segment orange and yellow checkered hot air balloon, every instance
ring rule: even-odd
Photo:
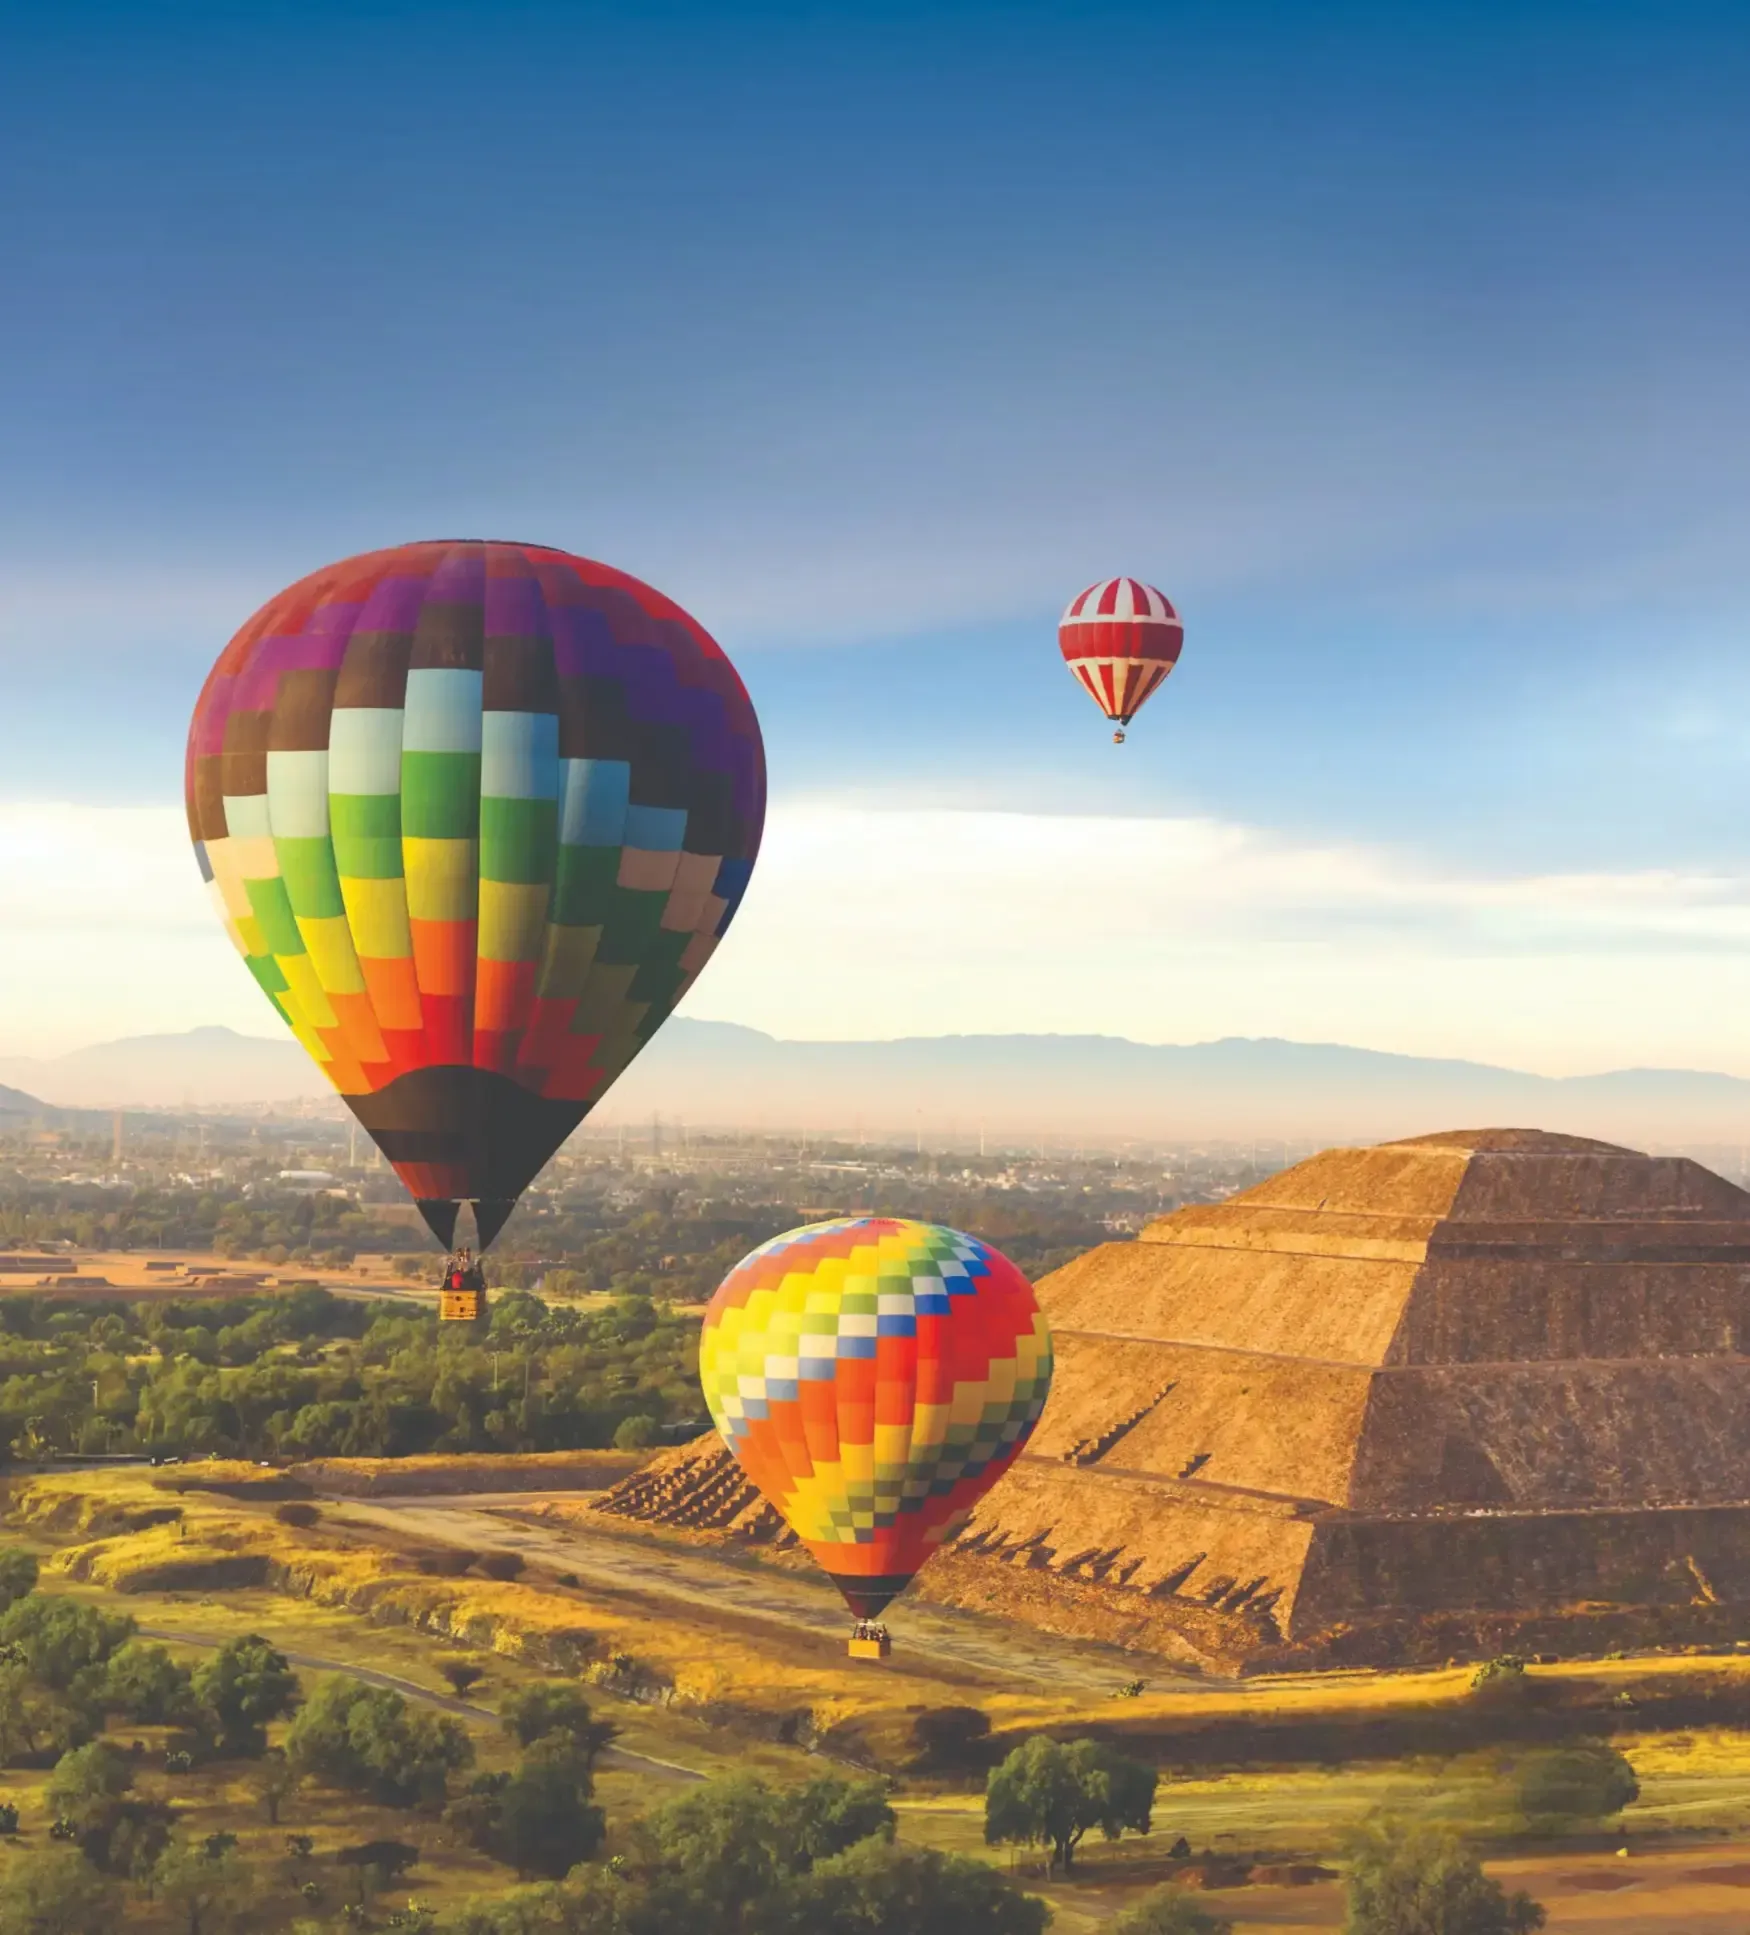
[[[811,1225],[779,1236],[751,1253],[726,1277],[705,1314],[700,1356],[703,1391],[719,1431],[747,1474],[833,1579],[858,1619],[873,1619],[967,1520],[973,1507],[1017,1457],[1042,1411],[1053,1371],[1049,1332],[1028,1280],[1004,1255],[973,1236],[912,1220],[860,1217]]]

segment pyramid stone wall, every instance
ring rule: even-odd
[[[1059,1350],[1053,1394],[1028,1451],[926,1576],[924,1591],[1079,1632],[1117,1630],[1168,1646],[1176,1635],[1223,1664],[1405,1658],[1499,1647],[1519,1628],[1609,1641],[1750,1632],[1750,1197],[1692,1162],[1527,1130],[1481,1130],[1324,1153],[1223,1204],[1192,1206],[1074,1261],[1038,1286]]]

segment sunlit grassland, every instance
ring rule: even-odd
[[[1471,1667],[1415,1672],[1346,1672],[1178,1687],[1124,1699],[983,1690],[889,1669],[850,1668],[832,1642],[724,1616],[709,1606],[561,1585],[538,1565],[516,1582],[429,1576],[377,1526],[348,1523],[345,1504],[327,1504],[309,1529],[277,1522],[274,1500],[176,1487],[252,1480],[253,1467],[197,1467],[176,1472],[68,1472],[16,1484],[14,1527],[45,1555],[44,1589],[86,1596],[156,1629],[215,1641],[258,1630],[289,1651],[444,1691],[441,1662],[463,1654],[486,1674],[468,1700],[489,1709],[515,1686],[627,1653],[676,1691],[673,1704],[645,1704],[592,1692],[628,1750],[710,1775],[752,1772],[782,1783],[846,1768],[768,1737],[773,1716],[805,1709],[817,1727],[860,1716],[865,1740],[903,1749],[912,1709],[953,1703],[981,1706],[1005,1742],[1040,1726],[1066,1735],[1090,1726],[1163,1768],[1153,1834],[1085,1844],[1073,1880],[1038,1875],[1034,1856],[984,1848],[979,1776],[901,1780],[895,1792],[904,1837],[991,1860],[1057,1904],[1056,1935],[1082,1935],[1169,1871],[1168,1851],[1181,1835],[1197,1853],[1334,1864],[1352,1827],[1372,1814],[1435,1818],[1555,1885],[1576,1861],[1668,1848],[1705,1848],[1750,1829],[1750,1732],[1725,1727],[1615,1735],[1641,1780],[1642,1796],[1608,1832],[1539,1850],[1524,1847],[1506,1797],[1517,1747],[1327,1765],[1268,1765],[1241,1746],[1232,1766],[1199,1765],[1187,1727],[1294,1715],[1312,1720],[1458,1709],[1471,1702]],[[512,1886],[513,1877],[473,1853],[441,1846],[433,1821],[314,1792],[293,1797],[280,1828],[268,1829],[238,1767],[175,1777],[171,1792],[198,1833],[228,1828],[262,1864],[284,1863],[284,1835],[310,1832],[331,1863],[334,1848],[374,1837],[414,1841],[423,1851],[409,1890],[437,1904]],[[1528,1679],[1552,1686],[1750,1674],[1750,1660],[1676,1655],[1533,1667]],[[1330,1888],[1222,1890],[1219,1909],[1255,1926],[1332,1922]],[[623,1823],[678,1791],[674,1779],[648,1767],[604,1765],[597,1792],[611,1822]],[[281,1585],[211,1586],[202,1569],[250,1554],[265,1559]],[[0,1796],[20,1800],[30,1845],[43,1845],[39,1774],[0,1775]],[[469,1719],[483,1767],[506,1764],[510,1750],[490,1718]],[[556,1667],[547,1642],[583,1636],[573,1663]],[[169,1778],[149,1753],[140,1785],[152,1794]],[[182,1517],[146,1523],[170,1507]]]

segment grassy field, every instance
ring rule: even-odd
[[[488,1709],[511,1688],[559,1669],[599,1681],[599,1703],[637,1760],[603,1767],[598,1798],[620,1822],[676,1792],[675,1766],[704,1776],[753,1770],[781,1783],[821,1773],[822,1759],[773,1737],[786,1716],[803,1715],[820,1732],[856,1720],[858,1737],[901,1750],[917,1708],[952,1703],[985,1707],[999,1736],[1094,1727],[1164,1767],[1154,1834],[1087,1849],[1073,1881],[1018,1873],[1057,1904],[1059,1935],[1082,1935],[1171,1870],[1168,1851],[1181,1835],[1194,1849],[1267,1864],[1335,1863],[1349,1829],[1372,1813],[1436,1816],[1494,1849],[1496,1867],[1550,1905],[1552,1926],[1608,1935],[1620,1928],[1742,1931],[1750,1911],[1750,1729],[1706,1724],[1617,1734],[1643,1789],[1607,1839],[1530,1849],[1506,1838],[1501,1789],[1512,1745],[1326,1764],[1270,1764],[1271,1730],[1302,1720],[1350,1724],[1470,1711],[1469,1672],[1336,1674],[1180,1688],[1098,1703],[850,1667],[835,1647],[695,1607],[561,1583],[537,1565],[513,1581],[437,1576],[421,1568],[422,1544],[348,1522],[345,1505],[326,1505],[308,1528],[280,1523],[284,1478],[242,1466],[54,1474],[13,1486],[12,1528],[44,1556],[44,1591],[65,1591],[131,1614],[145,1630],[215,1641],[257,1630],[294,1655],[387,1675],[440,1696],[442,1661],[464,1653],[486,1672],[469,1703]],[[408,1840],[422,1849],[410,1892],[437,1905],[509,1886],[510,1876],[469,1851],[442,1846],[431,1821],[321,1793],[296,1795],[271,1828],[231,1767],[170,1777],[149,1731],[139,1786],[177,1801],[198,1833],[229,1828],[276,1879],[260,1925],[270,1935],[306,1906],[298,1888],[313,1875],[331,1910],[341,1900],[334,1849],[374,1837]],[[1535,1667],[1529,1677],[1551,1699],[1590,1693],[1650,1699],[1649,1689],[1750,1687],[1750,1660],[1676,1656]],[[905,1837],[1011,1864],[1008,1852],[984,1850],[978,1774],[956,1780],[902,1779],[895,1793]],[[1338,1887],[1268,1881],[1210,1896],[1244,1928],[1336,1927],[1342,1915]],[[42,1844],[41,1773],[0,1774],[0,1795],[22,1806],[26,1846]],[[468,1716],[482,1767],[505,1763],[507,1747],[489,1715]],[[1211,1765],[1188,1748],[1214,1728],[1221,1743],[1253,1738],[1259,1748]],[[633,1658],[664,1703],[614,1697],[631,1682],[612,1662]],[[286,1834],[310,1834],[317,1850],[308,1864],[285,1853]]]

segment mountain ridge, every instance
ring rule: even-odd
[[[1237,1036],[1190,1044],[1149,1044],[1098,1034],[906,1036],[882,1041],[796,1041],[730,1022],[675,1017],[605,1100],[597,1120],[643,1123],[654,1114],[703,1126],[798,1128],[855,1135],[904,1133],[1159,1139],[1387,1139],[1465,1123],[1512,1122],[1637,1143],[1750,1141],[1750,1081],[1715,1071],[1638,1067],[1553,1078],[1457,1057],[1424,1057],[1339,1044]],[[250,1106],[331,1098],[332,1092],[297,1043],[212,1027],[99,1043],[55,1058],[0,1058],[0,1083],[16,1083],[34,1107]]]

